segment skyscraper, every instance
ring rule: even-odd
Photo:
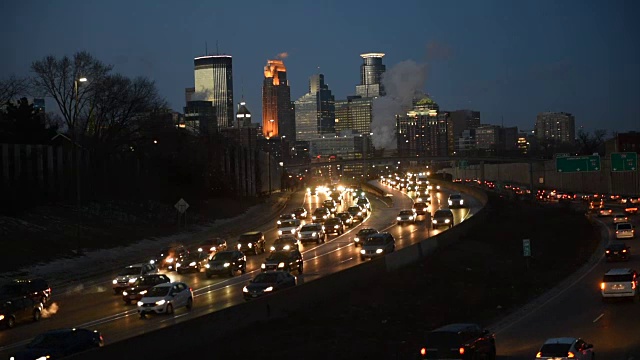
[[[233,126],[234,120],[233,86],[232,75],[232,59],[231,55],[206,55],[208,56],[195,57],[194,62],[195,91],[191,96],[191,100],[211,101],[215,109],[218,123],[218,127],[226,127]],[[188,89],[185,96],[188,98]]]
[[[356,95],[364,97],[376,97],[385,95],[384,89],[381,83],[381,78],[386,69],[385,65],[382,64],[382,57],[386,54],[382,53],[365,53],[360,55],[363,59],[363,63],[360,68],[360,79],[361,77],[360,85],[356,85]]]
[[[545,140],[554,141],[560,143],[564,142],[573,143],[575,140],[575,119],[572,114],[563,112],[542,112],[537,115],[535,126],[535,130],[536,138],[540,140]]]
[[[268,60],[267,64],[264,68],[264,78],[262,90],[262,129],[264,138],[283,137],[290,141],[295,141],[295,124],[292,109],[290,95],[290,89],[287,79],[286,68],[282,60]]]
[[[236,116],[237,121],[236,126],[241,128],[244,127],[251,127],[251,113],[246,106],[246,102],[242,101],[238,104],[238,110]]]
[[[310,77],[309,92],[295,101],[295,116],[296,140],[305,141],[317,138],[325,134],[333,134],[335,131],[335,99],[328,87],[324,82],[324,74],[317,74]]]

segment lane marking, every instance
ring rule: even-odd
[[[593,320],[593,323],[595,323],[601,319],[604,315],[604,313],[603,313],[601,314],[597,317],[597,318]]]
[[[354,259],[352,256],[351,258],[349,258],[345,260],[339,262],[338,264],[340,264],[350,261]]]

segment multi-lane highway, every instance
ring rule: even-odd
[[[248,257],[248,274],[231,277],[214,277],[208,280],[203,273],[178,275],[175,271],[168,274],[173,281],[184,281],[192,287],[195,295],[194,308],[189,312],[180,309],[172,316],[152,316],[142,321],[137,315],[135,305],[126,306],[119,295],[114,295],[111,286],[112,277],[88,280],[81,285],[79,291],[56,293],[54,300],[57,312],[37,323],[19,324],[13,329],[0,332],[0,358],[14,353],[36,335],[50,329],[70,327],[80,327],[101,330],[107,344],[180,322],[243,302],[242,287],[258,272],[266,254]],[[353,246],[352,238],[360,226],[374,227],[380,231],[388,231],[395,237],[397,249],[419,242],[444,230],[432,230],[424,219],[416,224],[401,226],[394,225],[399,210],[411,208],[413,200],[403,192],[385,188],[393,200],[390,206],[380,199],[371,197],[371,215],[361,224],[348,230],[342,236],[330,235],[325,244],[304,244],[302,248],[305,264],[305,273],[298,276],[298,283],[301,284],[362,263],[358,254],[359,249]],[[314,197],[302,192],[293,195],[287,207],[283,212],[289,212],[302,204],[311,211],[320,206],[326,195],[321,193]],[[454,224],[460,223],[479,210],[482,205],[475,199],[465,196],[468,208],[454,209]],[[439,208],[447,208],[448,191],[432,191],[432,213]],[[274,224],[253,229],[265,232],[268,248],[277,236],[274,218]],[[346,193],[343,208],[354,202],[350,194]],[[228,243],[233,246],[236,242],[232,240]],[[142,261],[147,254],[141,254]],[[121,269],[113,269],[114,274]]]
[[[600,291],[600,284],[605,273],[612,268],[627,268],[640,269],[640,239],[615,240],[615,230],[611,217],[595,219],[607,227],[607,233],[611,242],[623,242],[631,246],[632,255],[629,262],[606,262],[603,257],[572,276],[559,287],[544,296],[536,303],[530,305],[515,318],[496,329],[498,352],[500,359],[533,359],[541,345],[547,338],[558,337],[580,337],[593,344],[597,359],[624,360],[640,359],[640,328],[638,324],[640,317],[640,307],[637,296],[634,301],[623,299],[616,301],[603,302]],[[640,226],[640,220],[637,215],[629,217],[636,227]],[[603,256],[605,251],[599,250]]]

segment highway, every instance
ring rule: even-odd
[[[634,301],[623,299],[614,299],[605,303],[602,299],[599,287],[605,272],[612,268],[627,268],[640,269],[640,247],[638,238],[625,240],[615,240],[615,230],[611,217],[595,218],[606,225],[610,242],[624,242],[631,246],[631,259],[627,262],[606,262],[603,249],[599,261],[586,267],[585,271],[574,274],[558,289],[549,293],[539,304],[527,306],[521,317],[495,330],[499,358],[512,360],[533,359],[540,347],[547,338],[558,337],[579,337],[594,345],[596,359],[619,360],[640,359],[640,328],[637,323],[640,318],[640,309],[637,296]],[[637,228],[640,224],[638,215],[629,217]]]
[[[20,323],[13,329],[0,331],[0,359],[14,353],[36,335],[50,329],[73,327],[96,329],[102,332],[107,344],[138,335],[244,302],[241,288],[259,272],[260,265],[267,254],[255,256],[247,256],[247,274],[230,277],[214,277],[207,279],[203,273],[180,275],[172,271],[168,275],[174,281],[184,281],[192,287],[195,297],[193,310],[177,309],[173,316],[149,316],[144,320],[138,318],[135,305],[125,305],[120,295],[114,295],[111,286],[111,280],[120,269],[113,269],[113,276],[99,278],[87,281],[76,291],[55,294],[53,299],[58,311],[37,323]],[[372,210],[369,217],[361,224],[347,230],[342,236],[330,235],[326,243],[318,245],[307,243],[302,246],[305,273],[301,276],[294,272],[301,284],[362,263],[358,254],[359,249],[353,246],[352,238],[361,226],[373,227],[381,231],[389,231],[396,238],[396,248],[400,249],[439,233],[445,229],[434,230],[423,220],[413,225],[397,226],[394,221],[400,209],[411,209],[413,200],[404,193],[384,187],[392,198],[394,203],[391,207],[375,197],[370,198]],[[310,196],[302,192],[293,195],[284,213],[289,212],[302,204],[311,212],[320,205],[327,195]],[[469,208],[453,209],[455,225],[459,223],[480,209],[481,205],[477,200],[463,195]],[[432,213],[440,207],[447,208],[448,191],[432,191]],[[274,224],[250,230],[260,230],[264,232],[268,248],[277,236],[275,218],[280,214],[273,214]],[[353,200],[347,195],[343,205],[350,205]],[[235,245],[235,239],[230,239],[229,245]],[[141,262],[148,254],[141,254]]]

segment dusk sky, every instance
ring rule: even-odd
[[[0,7],[3,17],[0,27],[4,45],[0,61],[0,80],[11,75],[28,76],[32,62],[51,54],[59,57],[85,50],[127,76],[147,76],[155,81],[161,94],[175,111],[183,112],[184,88],[194,86],[193,57],[205,55],[205,42],[211,55],[217,51],[233,55],[234,103],[239,103],[242,93],[255,120],[261,119],[261,87],[265,62],[283,51],[289,55],[285,60],[293,101],[308,91],[308,78],[319,70],[338,100],[354,94],[359,80],[360,52],[383,52],[387,71],[407,59],[426,66],[425,89],[443,110],[472,109],[481,111],[482,122],[515,127],[532,130],[538,111],[563,111],[575,114],[577,127],[621,132],[640,129],[640,42],[639,1],[552,0],[532,1],[506,0],[437,0],[354,1],[350,0],[238,1],[169,1],[147,0],[123,1],[72,0],[56,1],[31,0],[27,1],[3,1]],[[54,110],[54,102],[47,101],[48,110]]]

